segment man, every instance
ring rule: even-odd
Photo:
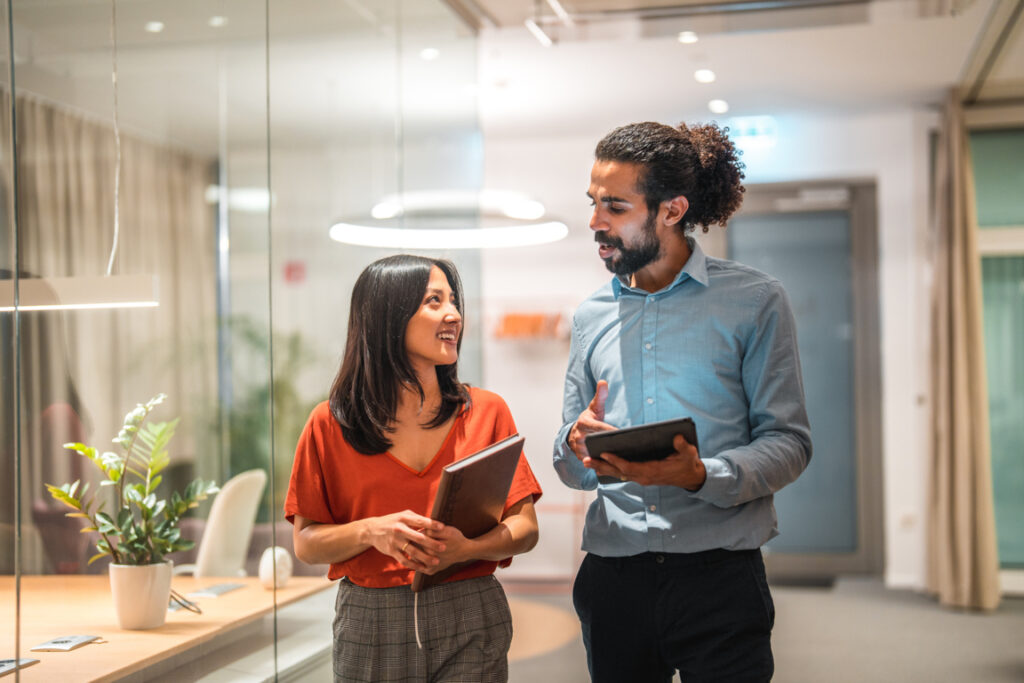
[[[785,291],[776,279],[737,263],[708,257],[688,234],[697,226],[724,224],[742,202],[742,165],[725,133],[713,125],[677,129],[652,122],[619,127],[597,145],[588,194],[595,208],[590,222],[601,258],[616,277],[581,304],[574,317],[563,407],[563,425],[555,442],[554,465],[562,480],[571,487],[598,491],[587,515],[582,544],[587,554],[577,576],[572,597],[581,622],[592,680],[618,682],[669,681],[677,669],[683,681],[768,681],[774,670],[770,641],[774,612],[759,547],[777,534],[772,494],[797,478],[811,458],[810,432],[804,402],[794,320]],[[662,460],[634,464],[610,454],[587,453],[586,434],[687,416],[696,423],[700,451],[679,435],[674,440],[675,453]]]

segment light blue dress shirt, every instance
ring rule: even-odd
[[[741,264],[706,256],[696,242],[690,238],[691,256],[674,281],[654,294],[629,286],[629,277],[616,278],[589,297],[575,312],[563,404],[563,423],[554,445],[554,466],[563,482],[573,488],[599,491],[587,513],[582,546],[585,551],[609,557],[655,552],[691,553],[714,548],[754,549],[778,534],[773,494],[798,476],[808,464],[812,450],[809,424],[805,409],[795,323],[787,295],[777,279]],[[700,454],[708,477],[696,493],[672,486],[642,486],[633,482],[600,485],[595,471],[585,468],[566,443],[569,431],[593,397],[600,378],[609,382],[604,421],[619,428],[688,416],[695,421]]]

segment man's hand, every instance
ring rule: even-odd
[[[600,380],[597,385],[594,397],[586,409],[582,412],[570,431],[567,439],[567,443],[579,459],[586,464],[590,459],[584,441],[586,435],[601,431],[613,430],[615,427],[604,422],[604,408],[608,393],[608,385],[606,380]]]
[[[696,447],[688,443],[681,434],[675,436],[673,443],[676,453],[661,460],[642,462],[630,462],[611,453],[600,453],[601,459],[587,458],[583,459],[583,465],[596,471],[598,475],[616,477],[623,481],[633,481],[642,485],[667,485],[676,486],[692,491],[700,490],[706,479],[706,471]]]

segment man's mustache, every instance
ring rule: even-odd
[[[594,239],[597,243],[619,249],[622,249],[624,245],[621,239],[615,238],[602,232],[596,232],[594,235]]]

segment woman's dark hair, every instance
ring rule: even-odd
[[[393,445],[387,436],[395,419],[402,387],[414,387],[424,400],[424,392],[408,359],[405,344],[405,333],[408,322],[421,306],[432,268],[436,266],[444,273],[453,293],[458,311],[463,314],[463,296],[461,282],[454,264],[446,260],[410,255],[395,255],[378,260],[366,267],[357,279],[352,293],[346,346],[341,366],[330,391],[329,406],[332,414],[341,427],[346,441],[361,454],[374,454],[386,452]],[[441,393],[441,403],[435,416],[425,426],[432,428],[442,425],[468,401],[468,393],[457,377],[457,363],[435,367]],[[461,333],[457,348],[461,348]]]
[[[616,128],[598,143],[594,154],[598,160],[630,163],[642,166],[638,189],[645,197],[649,212],[656,211],[663,201],[682,195],[688,199],[689,207],[682,223],[684,233],[699,225],[707,232],[711,224],[725,225],[728,219],[741,205],[745,189],[742,184],[744,166],[739,160],[740,153],[727,136],[728,128],[720,129],[715,123],[690,126],[682,124],[677,128],[654,122],[642,122]]]

